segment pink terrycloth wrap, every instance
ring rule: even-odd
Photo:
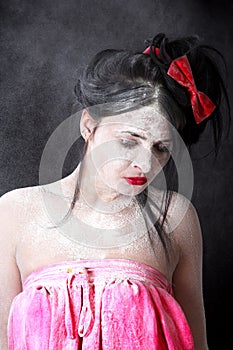
[[[191,331],[181,308],[172,295],[172,290],[171,286],[163,274],[148,265],[125,259],[92,259],[58,263],[40,269],[29,275],[23,286],[23,291],[15,297],[10,312],[8,327],[9,350],[81,350],[137,350],[193,350],[194,346]]]

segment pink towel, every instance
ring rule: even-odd
[[[172,288],[164,275],[155,269],[145,264],[126,259],[92,259],[58,263],[43,268],[32,273],[26,280],[23,286],[23,291],[14,298],[10,313],[8,327],[9,350],[81,350],[138,350],[194,350],[193,340],[190,329],[181,308],[172,295]]]

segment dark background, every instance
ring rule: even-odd
[[[229,97],[231,98],[233,87],[233,23],[233,1],[139,0],[108,0],[104,1],[90,0],[0,0],[1,55],[0,59],[1,77],[0,110],[0,135],[1,139],[0,154],[0,195],[15,188],[37,185],[39,181],[38,174],[40,159],[47,140],[57,126],[70,115],[74,101],[73,87],[78,76],[84,65],[97,51],[107,48],[128,48],[134,50],[143,50],[145,39],[152,37],[159,32],[164,32],[170,37],[197,34],[208,44],[213,45],[224,54],[228,68],[227,79]],[[233,280],[233,239],[232,235],[233,219],[232,213],[233,205],[232,177],[233,161],[233,131],[231,130],[229,137],[223,144],[217,161],[209,151],[208,140],[208,130],[198,146],[194,146],[192,151],[195,180],[193,200],[198,212],[203,232],[204,244],[204,295],[207,321],[208,339],[210,350],[231,348],[232,329],[231,331]],[[64,175],[70,173],[78,163],[74,150],[67,159],[64,169]]]

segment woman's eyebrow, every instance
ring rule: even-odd
[[[144,140],[146,140],[146,137],[142,135],[140,135],[134,132],[126,130],[127,131],[121,131],[121,133],[127,133],[131,135],[132,136],[140,138]],[[173,141],[170,139],[162,139],[160,140],[159,140],[155,143],[166,142]]]
[[[144,140],[146,140],[146,137],[142,135],[140,135],[134,132],[126,130],[127,131],[121,131],[121,133],[127,133],[131,135],[132,136],[140,138]]]

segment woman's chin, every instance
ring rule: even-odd
[[[134,197],[144,191],[144,190],[148,185],[148,183],[147,183],[140,185],[131,184],[124,180],[122,180],[117,183],[110,183],[109,181],[105,183],[105,188],[96,188],[96,189],[98,196],[102,198],[102,200],[111,202],[111,201],[123,196],[132,197]]]
[[[117,189],[119,193],[119,194],[127,196],[135,196],[143,192],[144,190],[147,186],[147,184],[141,185],[132,185],[128,184],[123,186],[122,186]]]

